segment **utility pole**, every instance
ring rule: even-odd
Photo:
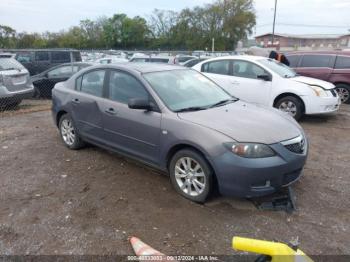
[[[215,38],[212,38],[212,52],[216,51],[215,50]]]
[[[276,13],[277,5],[277,0],[275,0],[274,15],[273,24],[272,39],[272,43],[271,43],[273,47],[274,42],[275,30]]]

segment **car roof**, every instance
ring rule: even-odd
[[[189,69],[182,66],[158,63],[133,63],[128,62],[124,63],[113,64],[103,65],[98,65],[93,68],[106,68],[106,65],[108,68],[123,69],[136,71],[142,74],[143,73],[159,72],[164,71],[168,71],[181,69],[184,70]]]

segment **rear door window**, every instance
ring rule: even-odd
[[[302,59],[300,67],[329,67],[331,59],[331,56],[329,55],[304,55]]]
[[[70,52],[58,51],[52,51],[51,54],[51,59],[53,63],[66,63],[70,62]]]
[[[216,74],[227,75],[232,75],[230,71],[230,64],[231,64],[230,60],[219,60],[217,61],[209,62],[202,65],[202,70],[200,71],[204,72]]]
[[[47,61],[51,60],[49,58],[49,52],[47,51],[36,51],[35,54],[35,61],[40,61],[38,62]]]
[[[335,69],[350,69],[350,56],[338,56],[336,60],[335,67]]]
[[[85,93],[93,95],[98,97],[102,97],[103,95],[103,89],[105,73],[105,70],[96,70],[87,73],[83,75],[80,90]]]

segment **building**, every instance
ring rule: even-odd
[[[320,34],[316,35],[311,34],[307,35],[278,34],[276,33],[274,37],[274,43],[272,44],[272,33],[266,33],[268,34],[259,35],[255,37],[256,44],[261,47],[274,47],[278,49],[283,48],[292,48],[296,49],[301,47],[316,48],[350,48],[350,34],[342,35],[334,35],[330,34],[328,35],[324,35]]]

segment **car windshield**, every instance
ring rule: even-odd
[[[0,57],[0,70],[12,70],[14,69],[21,70],[25,68],[19,62],[12,58],[6,58],[2,57],[1,59]]]
[[[282,77],[287,78],[291,78],[297,76],[297,73],[292,69],[284,64],[272,59],[263,59],[259,60],[259,62],[268,68]]]
[[[225,104],[236,100],[217,85],[201,74],[193,70],[180,70],[173,70],[158,72],[147,73],[143,75],[168,108],[175,112],[184,111],[191,111],[207,109],[208,108]]]

